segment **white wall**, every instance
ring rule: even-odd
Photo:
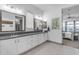
[[[50,28],[50,32],[48,33],[49,35],[49,40],[54,42],[61,43],[62,43],[62,15],[61,11],[63,7],[66,8],[64,7],[69,7],[73,5],[61,5],[63,6],[58,6],[52,7],[52,10],[44,13],[45,16],[47,16],[47,23]],[[60,19],[60,23],[59,21],[60,25],[60,28],[58,29],[52,30],[52,26],[51,25],[52,21],[51,20],[56,17],[59,17]]]
[[[34,25],[33,27],[34,23],[33,20],[34,22],[33,15],[31,13],[27,13],[26,18],[26,31],[33,31],[34,29]]]
[[[56,11],[55,9],[53,10],[52,11],[47,13],[48,14],[47,19],[48,17],[47,22],[47,23],[50,28],[49,36],[49,40],[55,42],[62,43],[62,33],[61,35],[62,31],[62,30],[61,24],[62,25],[61,21],[62,23],[61,18],[61,11],[57,9]],[[53,17],[54,19],[55,17],[59,17],[60,19],[60,23],[59,21],[60,25],[60,28],[56,30],[57,29],[52,30],[52,26],[51,25]]]

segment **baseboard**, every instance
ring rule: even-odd
[[[38,45],[24,52],[19,54],[19,55],[23,55],[28,52],[32,50],[33,49],[34,49],[43,44],[46,42],[47,42],[47,40]]]
[[[56,44],[63,45],[65,43],[60,43],[48,40],[46,41],[54,43]]]

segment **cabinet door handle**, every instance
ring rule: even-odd
[[[16,44],[16,39],[15,42]]]
[[[19,43],[19,40],[15,40],[15,43]]]

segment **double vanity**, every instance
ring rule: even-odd
[[[48,33],[47,28],[46,22],[33,18],[33,15],[31,14],[27,14],[26,16],[22,15],[20,15],[12,13],[6,11],[0,10],[0,55],[9,55],[24,54],[22,53],[26,52],[31,49],[41,44],[46,41],[47,41],[48,37],[47,31]],[[45,28],[46,30],[44,30]]]
[[[22,54],[25,52],[26,52],[31,49],[41,44],[46,41],[47,41],[48,37],[47,36],[47,32],[37,32],[25,33],[25,31],[23,35],[21,31],[21,34],[16,33],[15,35],[15,32],[13,36],[7,36],[9,35],[2,36],[2,39],[0,36],[0,55],[9,55]],[[19,33],[20,33],[20,32],[19,31]],[[16,34],[17,34],[17,35],[16,36]]]

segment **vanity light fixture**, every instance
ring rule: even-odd
[[[35,18],[40,20],[44,19],[43,18],[36,15]]]
[[[37,16],[36,14],[35,18],[40,20],[47,21],[47,17],[46,16],[40,17],[42,16]]]

